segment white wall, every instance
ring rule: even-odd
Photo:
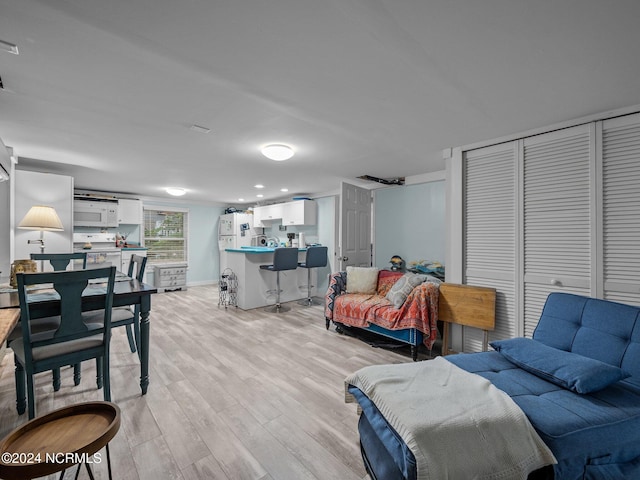
[[[73,214],[73,178],[69,176],[28,171],[16,170],[14,175],[15,181],[15,223],[14,238],[15,244],[14,259],[28,259],[31,253],[40,253],[40,246],[36,244],[28,244],[28,240],[35,240],[40,238],[40,232],[35,230],[26,230],[18,229],[17,226],[33,205],[45,205],[54,207],[62,223],[64,231],[45,231],[44,235],[45,253],[67,253],[73,250],[72,240],[73,226],[72,220]]]
[[[389,261],[393,255],[400,255],[406,262],[423,260],[445,262],[446,237],[445,204],[445,180],[419,184],[382,188],[374,191],[374,267],[387,268],[391,266]]]

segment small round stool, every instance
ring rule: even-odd
[[[7,480],[20,480],[36,478],[60,472],[62,479],[66,469],[78,463],[77,479],[82,464],[85,463],[90,479],[94,478],[89,464],[91,456],[106,446],[108,475],[112,479],[108,442],[116,435],[120,427],[121,419],[119,407],[113,403],[104,401],[97,401],[71,405],[34,419],[16,428],[0,441],[0,478]],[[92,462],[97,463],[95,457]]]

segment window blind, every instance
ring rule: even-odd
[[[144,213],[144,231],[145,245],[148,250],[147,254],[149,263],[160,263],[183,262],[187,261],[187,237],[188,225],[187,223],[188,213],[183,211],[171,211],[173,210],[145,208]]]

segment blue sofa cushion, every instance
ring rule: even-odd
[[[544,441],[551,449],[560,463],[554,467],[556,478],[583,479],[585,465],[597,458],[604,459],[602,463],[623,463],[640,456],[640,390],[629,384],[624,380],[599,391],[588,394],[578,394],[547,381],[520,368],[495,351],[468,354],[448,355],[447,360],[468,371],[483,376],[510,396],[520,406]]]
[[[602,389],[629,376],[625,371],[612,365],[574,353],[554,348],[528,338],[514,338],[505,340],[495,341],[490,345],[511,362],[525,370],[537,376],[562,387],[581,394],[591,393]]]

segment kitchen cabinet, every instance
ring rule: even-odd
[[[133,199],[118,199],[118,224],[128,224],[139,225],[143,223],[143,208],[142,201]]]
[[[314,201],[308,200],[296,200],[298,201],[289,202],[282,204],[283,211],[282,212],[282,225],[316,225],[316,205]]]
[[[254,227],[270,227],[275,220],[279,220],[283,218],[283,211],[282,204],[272,204],[274,205],[259,206],[254,208]]]
[[[290,225],[315,225],[317,220],[316,205],[314,201],[310,200],[299,200],[295,201],[256,207],[254,209],[254,227],[269,227],[274,223],[280,223],[285,226]]]

